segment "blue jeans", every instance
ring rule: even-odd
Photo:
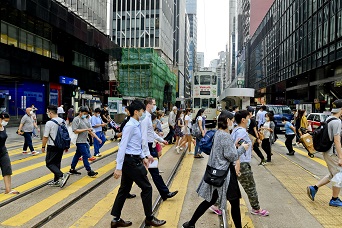
[[[196,138],[196,144],[194,154],[195,155],[201,154],[200,147],[199,149],[200,138],[199,140],[197,136]]]
[[[31,152],[35,150],[34,149],[32,143],[32,132],[24,132],[23,137],[24,135],[24,140],[23,151],[26,151],[28,147],[29,147],[29,148]]]
[[[103,132],[101,131],[95,133],[98,137],[98,139],[99,137],[102,141],[101,145],[98,140],[94,138],[93,140],[94,146],[94,156],[100,153],[99,151],[100,149],[104,144],[106,140],[106,138]]]
[[[89,158],[91,157],[90,152],[90,147],[88,143],[76,143],[76,148],[77,146],[76,152],[72,160],[71,167],[71,169],[75,169],[80,157],[82,156],[83,158],[83,162],[84,166],[87,171],[90,171],[91,169],[88,159]]]

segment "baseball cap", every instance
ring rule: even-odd
[[[331,113],[339,113],[337,112],[341,111],[342,105],[342,99],[337,99],[339,100],[335,100],[332,104],[332,108]]]
[[[248,106],[247,109],[248,112],[252,112],[253,114],[254,110],[251,106]]]

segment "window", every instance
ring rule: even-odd
[[[8,37],[7,34],[7,24],[6,24],[2,22],[1,23],[1,43],[3,43],[7,44]]]
[[[27,34],[27,50],[33,52],[34,52],[34,36],[32,34],[28,33]]]
[[[314,115],[314,121],[319,122],[321,122],[320,117],[319,115]]]
[[[199,98],[194,98],[194,108],[201,108],[201,99]]]
[[[194,85],[199,85],[199,76],[197,75],[195,76],[194,77]]]
[[[202,100],[202,104],[201,108],[208,108],[209,106],[209,100],[207,99],[200,99]]]
[[[10,25],[8,25],[8,43],[6,44],[11,45],[15,46],[13,47],[18,47],[18,28]]]
[[[210,75],[202,75],[200,78],[200,85],[210,85],[211,81],[210,83],[211,79]]]
[[[211,108],[216,108],[216,98],[211,98],[209,99],[210,107]]]
[[[38,37],[35,37],[35,52],[38,54],[42,55],[43,53],[43,47],[42,38]]]
[[[27,32],[23,31],[25,30],[20,30],[19,46],[20,48],[26,50],[27,48],[26,42],[27,38]]]
[[[212,76],[212,83],[210,84],[215,85],[217,84],[217,77],[216,76]]]

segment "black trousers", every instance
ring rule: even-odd
[[[295,134],[290,134],[292,135],[285,135],[286,138],[285,143],[287,149],[289,153],[290,153],[294,152],[292,142],[295,136]]]
[[[266,138],[262,140],[262,149],[266,152],[267,156],[267,160],[270,161],[271,161],[271,146],[269,138]]]
[[[169,125],[169,132],[165,138],[164,139],[165,141],[172,142],[172,139],[174,135],[174,128],[173,127]]]
[[[63,172],[61,172],[60,168],[61,166],[61,162],[63,154],[63,150],[58,148],[57,147],[48,145],[47,148],[46,157],[45,162],[46,160],[46,166],[54,175],[54,181],[57,181],[59,178],[63,176]]]
[[[169,190],[164,181],[162,177],[159,172],[159,169],[157,168],[149,168],[149,171],[152,177],[154,183],[158,190],[160,195],[161,195],[162,199],[166,199],[169,192]],[[152,147],[153,143],[148,143],[149,148],[151,156],[156,157],[158,157],[158,153],[156,152],[155,148]]]
[[[126,156],[123,163],[122,172],[121,182],[120,187],[112,208],[111,215],[117,218],[120,218],[122,209],[124,205],[126,199],[131,190],[134,181],[138,187],[142,190],[141,197],[144,209],[145,215],[148,219],[152,214],[152,187],[147,177],[147,171],[140,158],[134,157],[130,157]]]
[[[258,156],[261,160],[265,160],[265,159],[261,151],[260,152],[259,144],[257,140],[255,140],[255,142],[253,146],[253,149]]]

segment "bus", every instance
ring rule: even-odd
[[[192,81],[193,95],[193,100],[192,102],[194,117],[201,108],[206,108],[204,113],[206,117],[206,127],[211,128],[215,127],[217,122],[217,116],[218,112],[217,107],[217,94],[218,88],[217,77],[215,72],[205,70],[201,71],[195,73],[194,78]]]

